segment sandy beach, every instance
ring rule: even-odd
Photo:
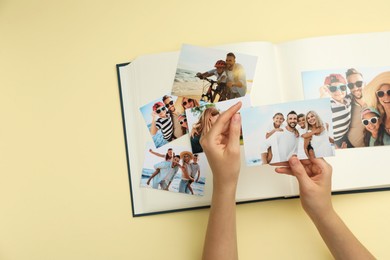
[[[176,80],[173,84],[172,91],[172,95],[178,96],[193,97],[199,100],[202,94],[204,84],[206,87],[206,84],[201,81],[181,82],[177,82]]]

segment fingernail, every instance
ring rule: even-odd
[[[232,122],[236,123],[239,122],[240,118],[240,115],[238,114],[234,114],[232,118]]]
[[[296,166],[298,163],[298,158],[295,156],[291,157],[291,158],[290,162],[291,166]]]

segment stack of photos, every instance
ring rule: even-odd
[[[390,145],[390,67],[370,68],[364,68],[348,67],[344,68],[316,71],[312,71],[302,72],[302,78],[304,93],[306,99],[327,97],[330,98],[332,114],[332,119],[334,131],[334,141],[337,148],[351,148]]]
[[[207,161],[199,143],[200,137],[206,133],[221,113],[240,100],[243,104],[242,108],[250,107],[250,100],[249,95],[252,85],[258,58],[255,56],[187,45],[183,45],[180,55],[171,93],[165,95],[161,97],[156,97],[150,102],[139,109],[142,114],[153,141],[154,146],[147,149],[145,153],[145,164],[142,175],[141,187],[148,187],[182,193],[198,195],[203,195],[204,177],[200,177],[193,165],[198,158],[203,157],[201,161],[204,166],[208,168]],[[190,141],[186,147],[175,145],[181,138],[186,138]],[[163,163],[169,170],[161,169]]]

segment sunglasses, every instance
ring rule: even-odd
[[[382,98],[383,96],[384,98],[385,92],[387,96],[390,96],[390,89],[386,91],[377,91],[376,93],[377,97]]]
[[[162,107],[158,109],[157,108],[156,113],[159,114],[167,109],[164,107]]]
[[[348,83],[347,85],[349,89],[353,89],[355,85],[357,88],[361,88],[363,85],[363,81],[357,81],[354,83]]]
[[[377,117],[373,117],[369,119],[363,119],[362,121],[363,125],[367,126],[369,123],[374,124],[376,124],[377,123],[379,118]]]
[[[346,91],[346,85],[340,85],[338,86],[328,86],[328,88],[332,93],[337,91],[338,90],[342,91]]]
[[[168,102],[170,103],[165,104],[166,108],[168,108],[173,105],[174,102],[172,101]]]
[[[183,100],[182,105],[185,106],[189,103],[194,101],[192,99],[188,99],[188,101],[184,101]]]
[[[187,122],[187,119],[182,119],[184,120],[179,121],[180,125],[185,124],[183,123]]]

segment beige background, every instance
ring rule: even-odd
[[[200,259],[209,210],[200,210],[132,219],[121,115],[115,64],[129,61],[143,54],[179,50],[182,43],[206,46],[245,41],[272,41],[276,43],[305,37],[390,30],[389,0],[373,1],[332,0],[322,1],[277,1],[271,0],[255,1],[185,1],[181,0],[149,1],[63,1],[41,0],[34,1],[0,0],[0,259]],[[298,199],[241,205],[237,207],[240,259],[330,259],[330,255],[311,222],[301,209]],[[390,259],[388,244],[390,211],[390,192],[369,193],[333,196],[335,208],[362,242],[380,259]],[[373,169],[389,170],[376,164]]]

